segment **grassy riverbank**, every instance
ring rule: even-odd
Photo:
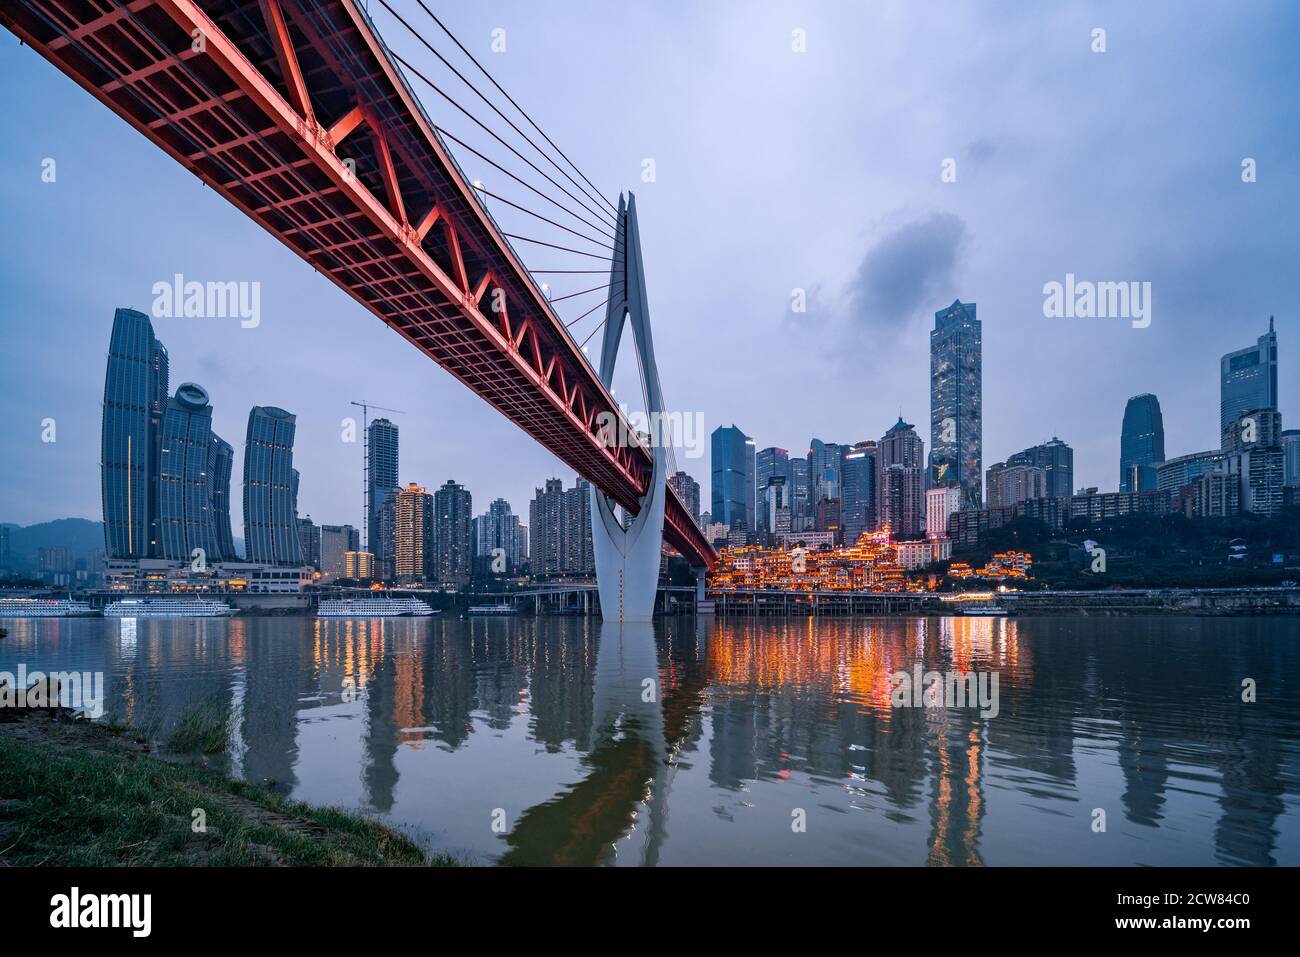
[[[38,713],[11,713],[0,719],[0,865],[121,866],[159,865],[418,866],[455,864],[450,858],[428,858],[411,839],[372,820],[336,809],[311,807],[193,764],[176,764],[153,755],[147,745],[119,729]],[[206,831],[194,831],[195,810],[204,812]]]

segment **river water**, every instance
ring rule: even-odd
[[[622,628],[580,618],[356,621],[239,617],[225,620],[6,619],[0,670],[103,672],[105,717],[127,722],[162,743],[189,706],[201,705],[229,715],[230,746],[212,762],[231,773],[307,801],[363,810],[405,830],[427,847],[479,863],[601,865],[1073,865],[1300,865],[1300,618],[1138,618],[671,620]],[[997,703],[898,696],[896,674],[973,672]]]

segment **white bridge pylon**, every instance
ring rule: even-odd
[[[667,454],[664,436],[651,436],[650,449],[654,468],[639,512],[625,530],[617,517],[614,503],[594,485],[590,486],[593,551],[602,615],[606,620],[643,621],[652,620],[659,575],[667,486]],[[606,388],[611,388],[624,324],[630,322],[644,381],[647,417],[653,422],[661,419],[664,411],[649,321],[648,306],[634,195],[629,194],[619,200],[617,229],[610,275],[611,290],[622,294],[612,294],[606,312],[599,375]]]

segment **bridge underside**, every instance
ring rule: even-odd
[[[9,0],[0,6],[0,22],[61,70],[629,512],[638,513],[652,476],[652,454],[641,446],[607,447],[598,434],[603,413],[621,418],[619,408],[458,168],[356,0]],[[696,566],[711,566],[716,555],[674,491],[666,489],[664,539]]]

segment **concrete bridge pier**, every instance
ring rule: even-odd
[[[593,484],[590,491],[591,501],[593,550],[603,619],[618,621],[651,621],[655,611],[667,492],[667,458],[662,435],[649,436],[653,467],[645,497],[641,499],[639,511],[626,530],[615,511],[615,504]],[[606,314],[599,373],[602,384],[611,389],[623,329],[630,321],[645,388],[646,411],[650,423],[662,422],[664,410],[649,323],[648,306],[634,195],[619,200],[617,236],[610,276],[611,288],[623,290],[623,297],[611,297]],[[619,444],[640,442],[638,437],[606,434],[605,439]]]

